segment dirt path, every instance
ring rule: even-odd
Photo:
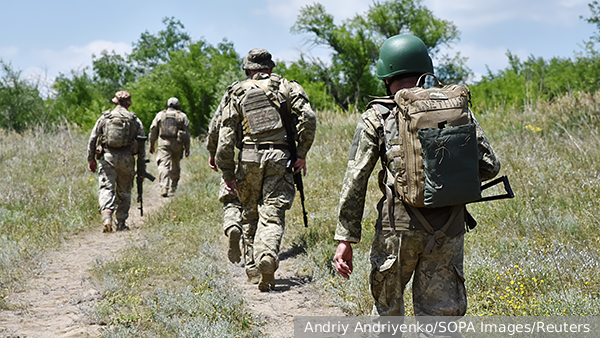
[[[274,291],[266,292],[260,292],[255,284],[248,283],[243,266],[231,265],[231,271],[234,277],[234,283],[243,290],[246,307],[259,318],[261,325],[261,331],[266,337],[277,338],[294,338],[294,316],[344,316],[343,311],[321,297],[318,289],[306,278],[299,278],[296,272],[296,258],[284,249],[280,255],[280,265],[275,274],[276,284]]]
[[[92,229],[72,236],[57,250],[47,254],[41,263],[39,270],[29,282],[7,298],[7,302],[12,306],[13,310],[0,311],[0,338],[91,337],[98,337],[100,325],[92,324],[87,315],[93,310],[96,301],[101,298],[101,291],[94,287],[89,271],[96,264],[115,259],[131,243],[141,242],[141,230],[143,220],[138,211],[136,203],[132,203],[128,224],[132,231],[105,234],[101,233],[100,217],[98,214],[98,226]],[[295,266],[296,258],[283,250],[279,268],[276,274],[276,287],[274,291],[263,293],[258,290],[256,285],[248,283],[243,267],[231,264],[231,270],[236,285],[243,289],[246,307],[259,318],[264,337],[283,338],[293,337],[293,316],[325,315],[340,316],[344,315],[341,310],[321,299],[320,294],[310,282],[297,276]],[[157,182],[145,184],[144,203],[145,214],[157,209],[167,201],[159,196],[159,188]]]
[[[139,242],[140,230],[143,221],[135,202],[136,194],[132,194],[132,206],[127,224],[132,230],[107,234],[101,232],[101,220],[98,214],[98,226],[92,229],[72,236],[56,251],[48,253],[40,264],[39,270],[29,283],[8,297],[7,302],[15,309],[11,311],[0,311],[0,338],[69,337],[95,337],[99,335],[99,325],[90,325],[87,315],[101,295],[99,290],[94,289],[89,271],[97,263],[113,260],[130,242]],[[166,201],[159,196],[159,188],[156,180],[153,184],[147,181],[144,185],[144,210],[145,214],[157,209]]]

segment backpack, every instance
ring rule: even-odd
[[[162,138],[174,138],[178,136],[178,131],[183,128],[177,118],[177,112],[170,111],[166,111],[160,125],[159,136]]]
[[[135,115],[127,111],[126,113],[117,109],[103,113],[107,120],[103,129],[103,143],[109,147],[114,148],[120,148],[130,146],[133,144],[133,134],[132,130],[134,123]]]
[[[384,128],[384,135],[386,147],[386,182],[394,187],[397,194],[406,204],[416,207],[442,207],[462,204],[481,199],[481,192],[479,174],[479,158],[475,124],[472,120],[469,110],[471,95],[467,86],[459,85],[450,85],[444,86],[434,77],[439,87],[425,89],[421,87],[399,90],[392,99],[395,106],[385,121],[381,112],[378,113]],[[373,100],[372,103],[391,103],[391,98]]]

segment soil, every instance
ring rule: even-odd
[[[101,297],[101,292],[94,284],[90,271],[95,265],[118,258],[121,251],[131,244],[142,242],[140,229],[143,225],[144,218],[140,216],[137,205],[133,200],[128,224],[131,230],[106,234],[102,233],[100,215],[98,215],[98,226],[69,237],[58,250],[48,252],[39,264],[38,270],[28,283],[7,297],[10,310],[0,310],[0,338],[75,337],[98,337],[100,326],[92,323],[88,315]],[[282,338],[293,337],[293,316],[343,316],[342,311],[323,300],[315,286],[307,279],[298,277],[294,269],[296,258],[284,251],[281,256],[280,266],[276,274],[276,286],[274,291],[260,292],[256,285],[248,283],[243,266],[231,264],[231,271],[235,284],[243,290],[246,307],[260,322],[262,336]],[[148,214],[162,206],[167,201],[160,196],[158,182],[145,184],[144,213]]]

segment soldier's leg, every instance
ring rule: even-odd
[[[263,168],[261,168],[259,163],[249,162],[239,162],[236,177],[237,175],[238,185],[238,197],[243,206],[242,218],[242,222],[243,237],[245,249],[244,255],[245,261],[245,267],[249,280],[253,283],[258,283],[259,274],[257,268],[254,251],[254,246],[256,231],[258,220],[258,204],[262,197]]]
[[[180,161],[183,156],[183,148],[181,145],[177,145],[172,149],[171,158],[171,168],[170,173],[171,185],[168,193],[172,195],[176,192],[180,178]]]
[[[113,213],[116,208],[116,195],[115,191],[116,187],[117,174],[114,166],[113,165],[113,156],[109,153],[105,153],[101,159],[99,159],[98,163],[99,197],[98,195],[100,212],[102,216],[103,226],[103,232],[112,232],[112,217]]]
[[[466,289],[464,283],[463,267],[464,247],[464,233],[455,237],[446,239],[443,245],[430,254],[422,254],[413,279],[413,298],[415,315],[420,316],[462,316],[466,313],[467,304]],[[422,241],[423,249],[431,235],[427,235]]]
[[[116,195],[117,207],[115,213],[117,224],[117,230],[129,230],[125,223],[129,215],[129,211],[131,203],[131,191],[133,187],[135,168],[134,157],[130,155],[123,155],[117,167],[117,171],[118,177],[117,176]]]
[[[285,161],[270,161],[264,164],[265,170],[262,192],[263,200],[259,204],[259,219],[257,227],[254,245],[254,256],[261,274],[261,280],[258,287],[262,291],[267,291],[274,288],[275,285],[274,274],[278,267],[279,263],[278,256],[285,227],[285,213],[291,206],[293,202],[295,193],[295,188],[293,180],[293,175],[286,170]]]
[[[157,150],[157,162],[159,177],[159,182],[161,189],[161,195],[164,197],[168,197],[171,184],[171,178],[170,173],[172,161],[170,152],[165,146],[160,146]]]

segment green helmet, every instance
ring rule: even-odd
[[[391,37],[385,41],[381,47],[379,58],[377,65],[377,78],[383,80],[400,74],[419,73],[433,73],[433,65],[426,46],[421,39],[415,36],[406,34],[402,34]]]

